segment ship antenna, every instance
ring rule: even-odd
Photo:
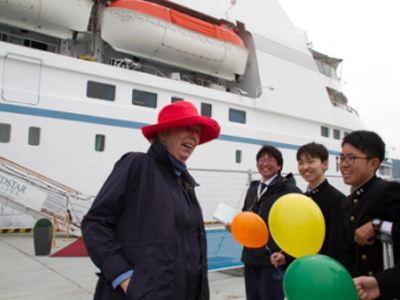
[[[228,19],[229,21],[228,15],[228,11],[236,4],[237,0],[231,0],[231,5],[225,13],[227,21]]]

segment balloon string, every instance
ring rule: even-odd
[[[282,279],[284,278],[284,277],[278,265],[277,267],[276,267]],[[268,251],[269,251],[270,255],[271,256],[272,256],[272,252],[271,251],[268,247],[267,244],[265,246]]]

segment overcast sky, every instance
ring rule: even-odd
[[[391,153],[392,158],[400,159],[400,0],[383,0],[379,1],[365,0],[338,0],[334,1],[322,0],[279,0],[284,9],[295,26],[307,32],[308,38],[313,44],[315,50],[334,57],[343,59],[341,77],[346,83],[342,89],[349,100],[349,105],[356,109],[370,130],[375,131],[383,137],[388,149],[395,148]]]

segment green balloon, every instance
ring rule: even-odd
[[[286,271],[283,284],[284,290],[287,300],[358,300],[358,294],[354,283],[351,276],[345,268],[337,261],[325,255],[316,254],[303,256],[293,261]]]

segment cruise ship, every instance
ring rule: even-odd
[[[0,227],[23,226],[11,217],[26,213],[33,217],[47,199],[32,208],[28,205],[12,205],[10,182],[19,178],[33,184],[31,178],[48,180],[60,187],[67,187],[68,193],[95,196],[117,160],[125,153],[131,151],[147,151],[149,143],[142,135],[140,127],[157,122],[157,116],[162,107],[175,101],[191,101],[201,114],[216,119],[222,128],[218,139],[197,148],[188,161],[188,168],[194,172],[256,173],[255,156],[261,145],[268,144],[278,147],[284,155],[283,173],[297,172],[295,153],[299,146],[313,141],[324,144],[329,150],[330,158],[327,176],[341,182],[335,158],[340,152],[341,139],[351,131],[366,128],[363,121],[342,90],[343,82],[338,71],[343,59],[328,56],[311,47],[306,34],[294,26],[277,0],[222,0],[218,1],[160,0],[9,0],[0,2],[0,155],[2,159],[0,197]],[[205,215],[206,221],[212,221],[212,211],[220,201],[237,206],[239,196],[218,196],[213,205],[202,202],[222,186],[232,190],[234,181],[212,178],[213,184],[203,184],[201,176],[194,176],[204,190],[199,198],[204,208],[212,206]],[[392,166],[388,160],[381,167],[379,174],[391,178]],[[61,210],[71,210],[65,204]]]

